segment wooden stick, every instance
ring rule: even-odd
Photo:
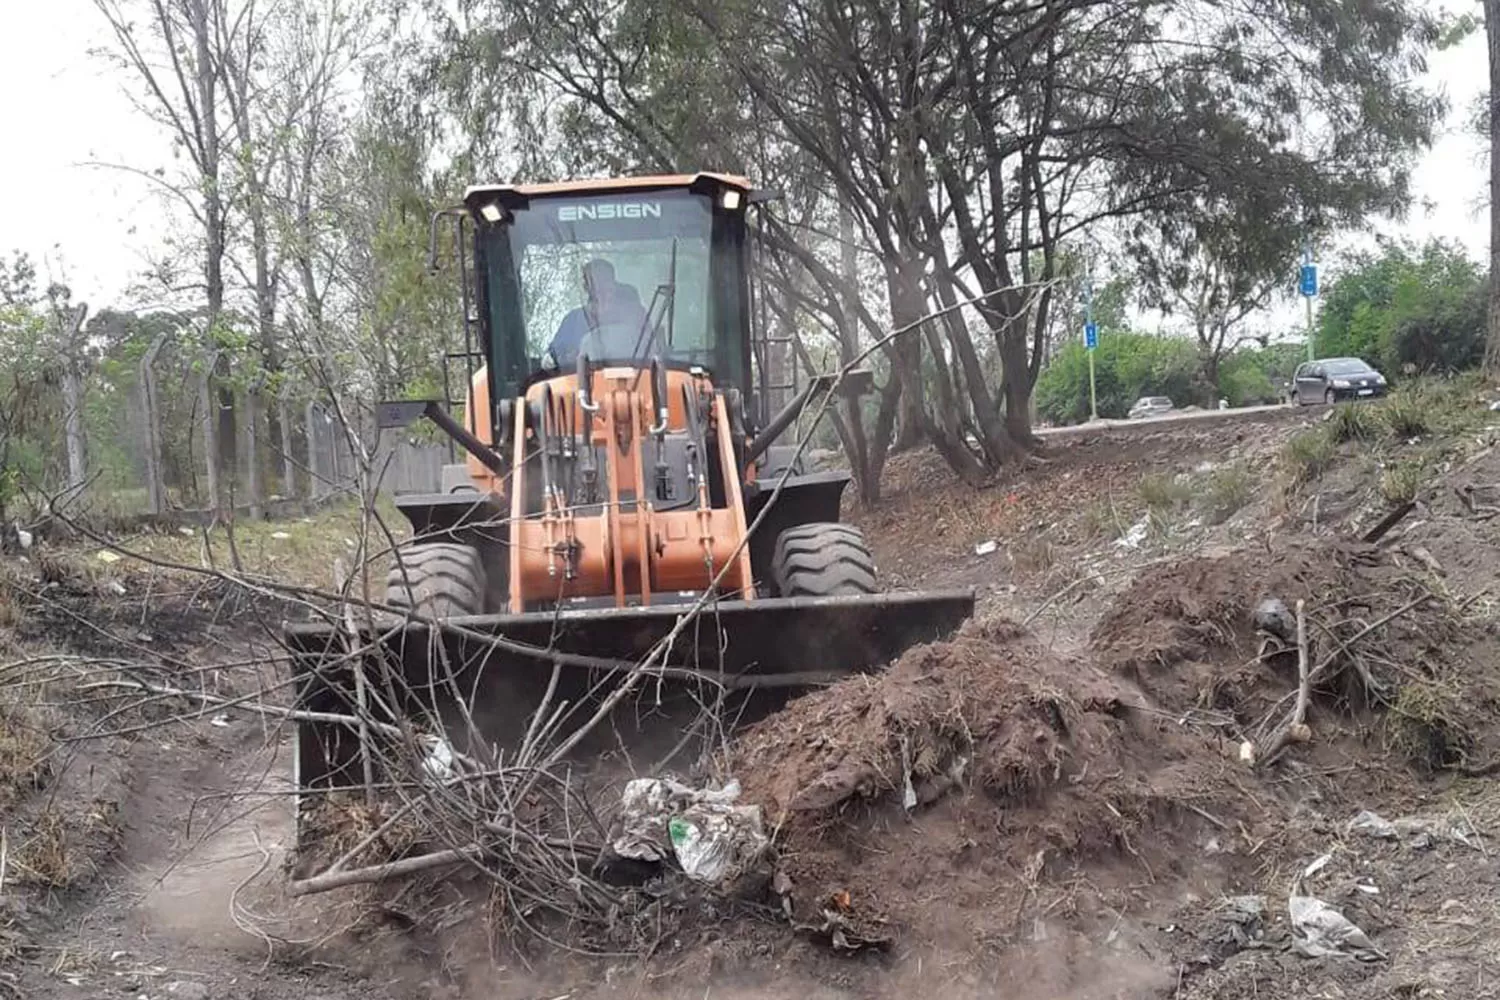
[[[357,655],[360,644],[360,635],[354,616],[353,605],[346,602],[343,607],[342,621],[344,629],[345,653],[351,657],[351,667],[354,677],[356,701],[359,721],[359,744],[366,805],[374,809],[376,799],[375,786],[375,774],[370,734],[364,658]],[[341,556],[334,560],[335,590],[345,594],[350,579]]]
[[[1309,652],[1306,629],[1305,600],[1299,599],[1296,603],[1298,652],[1299,689],[1293,716],[1292,728],[1293,732],[1306,729],[1306,715],[1310,698],[1310,677]]]
[[[477,844],[460,849],[449,849],[378,865],[343,871],[326,873],[290,883],[289,891],[294,897],[329,891],[351,885],[377,883],[422,871],[461,863],[477,856],[480,850]]]
[[[1297,624],[1299,685],[1294,709],[1290,720],[1273,735],[1265,749],[1256,754],[1256,762],[1259,767],[1269,764],[1292,742],[1306,742],[1311,736],[1305,720],[1310,698],[1313,673],[1309,665],[1309,654],[1306,631],[1305,600],[1298,599],[1296,606]]]

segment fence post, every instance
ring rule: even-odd
[[[146,482],[149,513],[155,515],[163,514],[165,504],[165,489],[162,471],[162,446],[154,365],[169,336],[164,333],[157,336],[143,356],[138,369],[139,383],[142,399],[143,428],[146,447]]]
[[[208,507],[216,519],[221,511],[218,472],[219,455],[217,426],[219,415],[213,392],[213,375],[220,353],[218,349],[210,347],[205,351],[200,389],[202,412],[202,433],[205,452],[205,461]]]
[[[292,443],[293,439],[288,398],[293,388],[292,382],[288,379],[278,394],[277,405],[281,439],[280,443],[282,475],[282,492],[289,500],[298,496]]]
[[[319,500],[323,494],[323,482],[324,470],[320,468],[316,418],[317,412],[317,403],[311,400],[305,406],[305,433],[307,444],[307,465],[310,477],[308,495],[310,499]]]

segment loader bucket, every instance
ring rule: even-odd
[[[301,793],[357,786],[364,780],[357,733],[348,721],[363,698],[369,717],[395,724],[397,714],[415,731],[441,735],[457,752],[476,758],[513,754],[541,706],[564,730],[589,717],[641,658],[670,636],[691,604],[455,617],[439,625],[393,617],[351,630],[321,623],[289,624],[284,635],[292,654],[297,707],[296,785]],[[776,709],[795,693],[849,674],[880,669],[911,646],[947,637],[974,613],[973,589],[948,591],[718,602],[688,620],[654,663],[666,670],[643,675],[609,720],[574,750],[573,758],[634,768],[650,767],[684,742],[684,731],[709,703],[741,725]],[[580,657],[560,665],[547,660],[546,650]],[[357,685],[353,665],[357,660],[364,673]],[[348,649],[366,649],[362,656],[346,655]]]

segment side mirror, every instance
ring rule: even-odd
[[[405,401],[385,401],[375,404],[377,428],[382,430],[407,427],[426,415],[429,409],[439,407],[439,400],[409,400]]]

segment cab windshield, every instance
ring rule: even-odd
[[[521,384],[575,369],[580,351],[595,365],[647,365],[656,357],[672,367],[701,366],[729,379],[737,379],[739,365],[733,333],[741,303],[736,263],[741,241],[724,213],[716,213],[709,197],[679,190],[580,197],[575,195],[536,198],[502,224],[481,230],[480,260],[486,276],[484,296],[502,382]]]

